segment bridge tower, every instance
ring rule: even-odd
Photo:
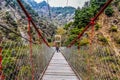
[[[54,40],[55,46],[57,46],[61,47],[61,35],[55,35],[55,42]]]

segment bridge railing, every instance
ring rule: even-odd
[[[63,53],[67,60],[80,77],[84,80],[119,80],[120,78],[120,55],[116,55],[114,51],[108,46],[96,45],[91,45],[93,46],[88,46],[80,47],[80,49],[77,49],[77,47],[65,48],[63,51]]]
[[[49,61],[51,58],[53,54],[53,50],[45,45],[46,44],[40,44],[32,43],[32,55],[30,52],[29,41],[26,42],[19,40],[14,41],[10,40],[3,40],[0,45],[0,51],[1,49],[0,56],[0,72],[1,72],[0,76],[0,80],[38,80],[42,75],[42,73],[49,62]]]

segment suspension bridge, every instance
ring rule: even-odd
[[[90,22],[80,34],[66,47],[60,47],[60,51],[58,53],[55,49],[55,47],[51,47],[41,33],[32,19],[32,18],[24,7],[20,0],[17,0],[18,3],[28,19],[28,31],[27,29],[28,34],[22,36],[11,30],[3,26],[0,26],[3,28],[13,33],[23,39],[21,40],[14,41],[4,40],[0,40],[0,80],[120,80],[120,65],[119,58],[120,58],[117,54],[116,56],[115,53],[109,46],[105,46],[105,47],[95,44],[91,43],[94,41],[92,41],[94,36],[94,28],[95,22],[97,19],[103,12],[107,7],[113,0],[108,0],[101,9]],[[82,35],[90,28],[91,30],[91,42],[89,46],[87,47],[80,47],[79,50],[76,46],[72,46],[76,43],[76,41],[82,37]],[[41,38],[43,43],[35,42],[32,40],[32,36],[31,31],[34,28],[39,38]],[[101,61],[99,57],[104,57],[107,56],[110,58],[110,62],[109,60],[105,60]]]

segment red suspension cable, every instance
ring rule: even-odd
[[[92,24],[92,23],[93,22],[100,16],[107,7],[113,0],[108,0],[105,4],[101,9],[98,14],[94,17],[92,21],[88,24],[82,32],[82,33],[79,34],[78,37],[77,37],[66,47],[70,47],[74,44],[75,44],[76,41],[81,38],[81,37],[84,33]]]
[[[40,33],[34,22],[32,21],[34,20],[30,20],[30,21],[37,32],[40,37],[41,37],[45,44],[49,47],[49,44],[48,43],[44,38],[41,33],[41,31]],[[17,0],[17,1],[25,14],[27,16],[28,20],[29,18],[32,19],[31,17],[23,5],[20,0]]]
[[[82,32],[82,33],[79,34],[78,37],[73,40],[68,46],[69,47],[71,47],[80,37],[81,39],[81,37],[84,33],[89,27],[91,24],[92,23],[89,23]]]
[[[107,7],[113,0],[108,0],[105,4],[101,9],[97,15],[93,18],[93,21],[95,21],[104,11]]]

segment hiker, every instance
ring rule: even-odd
[[[56,51],[59,52],[59,48],[60,47],[56,46]]]

